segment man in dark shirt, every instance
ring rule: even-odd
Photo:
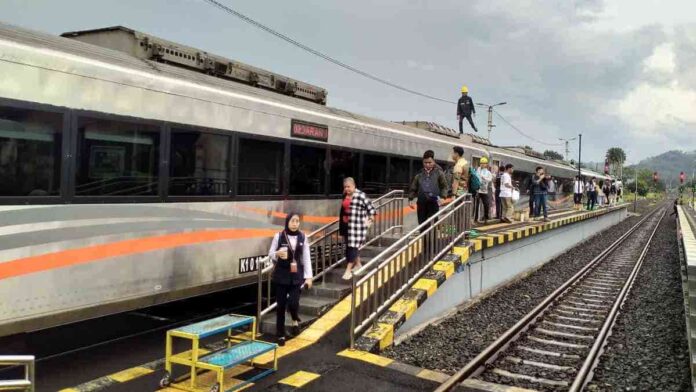
[[[458,101],[457,108],[457,115],[459,126],[459,130],[460,134],[463,134],[463,126],[462,128],[463,119],[466,118],[475,132],[479,132],[478,131],[472,119],[472,114],[476,115],[475,114],[475,110],[474,103],[471,97],[468,96],[468,90],[467,86],[463,86],[461,90],[462,94]]]
[[[448,186],[446,178],[441,168],[437,167],[434,158],[434,152],[428,149],[423,156],[423,170],[416,174],[411,183],[408,196],[411,209],[417,208],[418,223],[421,224],[437,213],[448,193]]]

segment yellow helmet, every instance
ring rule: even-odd
[[[463,93],[468,93],[468,87],[466,86],[462,86],[461,91]]]
[[[483,164],[488,164],[489,162],[488,158],[487,157],[483,157],[480,159],[480,163]]]

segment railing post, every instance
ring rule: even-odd
[[[262,286],[263,282],[262,278],[263,276],[263,270],[265,266],[265,259],[263,259],[257,267],[257,322],[260,322],[261,318],[261,314],[263,305],[262,302],[263,290]]]
[[[351,350],[355,348],[355,337],[356,315],[356,277],[357,276],[353,275],[351,281],[351,311],[350,334],[350,348]]]

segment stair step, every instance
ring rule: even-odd
[[[370,259],[378,255],[385,249],[386,249],[386,246],[375,246],[371,245],[365,247],[360,250],[360,257],[364,264],[368,258],[369,259]]]
[[[276,314],[273,310],[272,312],[263,317],[260,324],[260,332],[266,334],[275,335],[276,331]],[[301,312],[297,315],[301,318],[300,327],[301,330],[305,328],[315,321],[319,317],[314,315],[306,314]],[[286,334],[291,333],[290,329],[292,325],[292,320],[289,313],[286,312],[285,322],[286,330]]]
[[[339,299],[334,298],[315,295],[309,293],[306,295],[302,295],[300,299],[300,303],[299,312],[302,313],[319,316],[327,311],[336,303],[337,303]]]
[[[325,283],[321,283],[315,282],[310,292],[318,296],[334,298],[334,299],[339,300],[349,294],[351,289],[351,284],[342,282],[331,282],[327,280]]]

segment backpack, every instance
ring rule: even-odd
[[[470,193],[472,193],[476,192],[480,189],[481,185],[481,181],[475,170],[471,167],[469,169],[469,187]]]

